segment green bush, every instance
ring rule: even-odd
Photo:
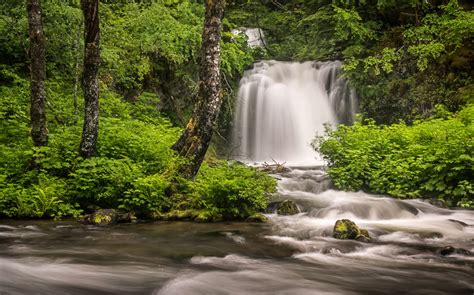
[[[243,219],[250,216],[259,211],[261,211],[267,207],[269,194],[275,191],[276,183],[273,178],[250,167],[236,163],[230,164],[224,162],[214,166],[203,165],[193,185],[193,195],[203,200],[206,208],[215,214],[219,214],[225,219]]]
[[[0,196],[0,216],[23,218],[39,218],[43,217],[60,218],[64,216],[70,216],[77,217],[81,212],[77,204],[70,202],[72,200],[67,199],[66,194],[67,189],[65,181],[60,179],[48,176],[40,173],[37,177],[37,183],[29,187],[25,188],[19,185],[13,184],[9,184],[1,187]]]
[[[101,123],[102,131],[99,136],[99,154],[104,157],[119,159],[124,158],[128,158],[144,167],[147,174],[151,174],[160,172],[172,162],[176,160],[174,153],[170,148],[177,139],[179,134],[179,129],[171,127],[169,123],[162,125],[149,124],[136,120],[125,120],[109,118],[102,118]]]
[[[134,163],[129,159],[112,159],[101,157],[94,157],[87,159],[80,163],[75,171],[69,175],[68,183],[70,191],[69,192],[70,196],[79,202],[82,206],[95,205],[104,208],[117,208],[120,204],[120,200],[128,189],[132,189],[134,180],[143,176],[142,167]]]
[[[450,206],[471,206],[474,194],[474,122],[473,117],[474,105],[469,105],[454,116],[441,108],[437,108],[438,118],[421,121],[417,121],[411,126],[402,123],[385,126],[376,125],[373,121],[358,122],[352,126],[339,126],[337,130],[327,130],[327,137],[317,137],[313,144],[316,149],[325,157],[329,165],[329,173],[338,188],[346,190],[366,190],[378,193],[382,193],[403,198],[437,197],[447,201]]]
[[[150,212],[163,212],[168,210],[171,206],[169,197],[166,193],[170,186],[170,181],[162,175],[158,174],[152,175],[137,179],[132,185],[132,188],[126,191],[123,197],[118,200],[119,202],[118,208],[128,211],[132,211],[139,215],[145,215]]]

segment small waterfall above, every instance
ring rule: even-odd
[[[272,61],[263,61],[255,64],[253,69],[246,72],[240,83],[234,125],[233,141],[236,152],[234,152],[235,157],[243,161],[258,162],[271,161],[284,162],[288,165],[299,166],[308,166],[322,164],[310,144],[316,133],[323,134],[325,122],[334,125],[341,123],[349,124],[353,122],[357,107],[357,100],[355,92],[351,90],[346,79],[340,77],[340,70],[341,62],[337,61],[295,63]]]
[[[265,35],[262,29],[258,28],[239,28],[241,29],[236,29],[232,30],[232,34],[236,35],[241,34],[245,34],[247,37],[247,43],[251,48],[264,47],[265,45]]]

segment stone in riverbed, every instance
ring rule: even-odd
[[[439,251],[439,254],[443,256],[447,256],[453,254],[455,254],[467,256],[471,256],[472,254],[470,251],[462,248],[455,248],[451,246],[446,246]]]
[[[294,215],[300,213],[300,212],[295,202],[291,200],[284,200],[284,201],[280,203],[278,207],[277,212],[280,215]]]
[[[132,222],[136,220],[136,217],[131,213],[123,213],[118,211],[114,209],[98,209],[94,213],[84,216],[83,221],[84,223],[89,224],[104,226],[115,224],[117,223]]]
[[[268,220],[268,218],[264,215],[261,213],[257,213],[250,216],[246,219],[246,222],[260,222],[258,223],[267,222]]]
[[[344,219],[340,220],[337,220],[334,227],[333,232],[333,237],[337,239],[347,239],[356,240],[362,242],[370,242],[371,240],[370,236],[367,230],[361,229],[352,221],[348,219]]]

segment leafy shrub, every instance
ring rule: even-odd
[[[93,204],[105,208],[115,208],[120,204],[119,200],[124,195],[127,190],[133,188],[133,184],[136,179],[143,176],[142,167],[134,163],[129,159],[112,159],[101,157],[94,157],[85,160],[79,164],[76,170],[70,174],[68,182],[70,187],[70,196],[75,199],[84,206]]]
[[[203,164],[193,186],[193,194],[204,201],[206,207],[212,212],[222,215],[224,219],[242,219],[266,208],[268,201],[269,193],[275,192],[276,183],[273,178],[250,167],[236,163],[230,164],[224,162],[212,167]]]
[[[149,212],[155,212],[159,211],[162,212],[166,210],[170,207],[170,201],[166,194],[167,189],[171,186],[170,181],[160,174],[156,174],[137,179],[132,185],[132,188],[126,191],[123,197],[118,200],[120,204],[118,208],[127,210],[128,211],[133,211],[139,215],[145,214]]]
[[[23,218],[36,218],[45,217],[60,218],[63,216],[72,216],[77,217],[82,211],[78,209],[78,205],[70,202],[65,198],[66,192],[66,184],[64,180],[54,178],[40,173],[38,176],[38,182],[27,188],[13,184],[9,184],[2,188],[0,194],[0,216]]]
[[[474,124],[472,118],[474,111],[474,105],[469,105],[455,116],[446,113],[438,108],[438,112],[442,118],[435,118],[423,121],[417,121],[411,127],[401,123],[388,126],[380,126],[369,120],[363,123],[359,122],[352,126],[339,126],[337,130],[327,130],[327,138],[317,137],[313,144],[316,149],[325,157],[329,165],[329,173],[338,188],[346,190],[358,190],[363,189],[378,193],[384,193],[403,198],[412,197],[438,197],[443,199],[453,206],[469,206],[472,202],[474,194],[474,140]]]
[[[171,127],[169,123],[164,125],[154,125],[135,120],[124,120],[108,118],[104,118],[101,122],[102,131],[99,136],[99,154],[104,157],[119,159],[124,158],[128,158],[137,163],[144,166],[148,174],[158,173],[175,160],[175,156],[173,152],[170,148],[177,139],[179,134],[179,129]]]

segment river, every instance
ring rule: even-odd
[[[455,254],[443,256],[438,253],[441,248],[448,246],[474,251],[474,211],[441,209],[419,200],[402,201],[380,196],[369,195],[361,192],[351,193],[327,189],[327,181],[323,171],[316,169],[295,169],[279,176],[279,192],[273,197],[275,201],[285,199],[295,200],[302,212],[292,216],[279,216],[273,213],[266,214],[271,220],[267,223],[225,223],[204,224],[185,222],[164,222],[125,224],[108,227],[83,225],[73,221],[1,221],[0,226],[0,294],[324,294],[473,294],[474,286],[474,256]],[[371,243],[332,239],[332,229],[336,219],[349,218],[368,230],[373,239]]]

